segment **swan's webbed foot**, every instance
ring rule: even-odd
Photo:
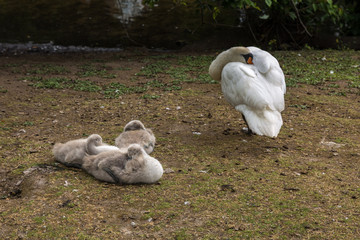
[[[247,127],[245,127],[241,130],[244,132],[249,135],[255,135],[253,131],[249,128]]]
[[[110,168],[104,168],[103,170],[110,176],[111,176],[115,183],[118,183],[116,184],[120,183],[120,181],[118,177],[116,176],[115,175],[111,170]]]

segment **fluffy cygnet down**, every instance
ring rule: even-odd
[[[86,153],[91,155],[99,153],[105,151],[118,149],[117,147],[108,145],[103,143],[101,136],[97,135],[98,134],[94,134],[86,138],[81,139],[71,140],[65,143],[56,143],[53,148],[52,151],[54,155],[56,161],[61,163],[68,167],[81,168],[84,157]],[[89,149],[88,147],[89,144]]]
[[[84,157],[82,168],[97,179],[103,181],[120,184],[148,183],[146,184],[154,183],[162,177],[163,173],[163,168],[160,162],[146,153],[144,149],[138,144],[131,144],[127,149],[123,148],[119,150],[103,152],[97,155],[88,155]]]
[[[102,152],[107,151],[115,150],[119,150],[119,148],[115,146],[109,145],[102,142],[102,138],[100,135],[96,134],[92,134],[87,138],[86,147],[86,153],[90,155],[96,155]]]

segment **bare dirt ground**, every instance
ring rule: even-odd
[[[250,136],[240,130],[245,126],[240,114],[223,99],[219,83],[184,80],[182,60],[190,55],[194,59],[201,58],[205,67],[217,53],[171,53],[161,54],[137,50],[129,52],[98,54],[29,54],[18,56],[0,56],[0,239],[9,239],[242,239],[360,239],[360,97],[358,88],[349,88],[346,79],[323,83],[319,85],[301,84],[289,87],[286,96],[286,109],[283,113],[284,125],[277,139],[260,136]],[[157,142],[152,156],[160,160],[166,172],[158,184],[122,186],[100,182],[80,170],[68,168],[54,162],[51,150],[54,143],[85,137],[93,133],[99,133],[107,143],[113,143],[126,123],[135,119],[140,120],[156,134]],[[206,69],[186,63],[188,78],[200,78],[206,75]],[[56,88],[45,85],[44,79],[65,77],[68,85]],[[160,61],[168,67],[159,71],[145,72],[151,64]],[[113,82],[126,86],[117,91],[105,90]],[[357,52],[351,52],[353,58],[357,65],[360,60]],[[291,79],[292,73],[290,68],[284,70],[287,79]],[[85,82],[100,86],[101,90],[94,88]],[[78,80],[85,84],[78,87]],[[288,53],[277,53],[279,57]]]

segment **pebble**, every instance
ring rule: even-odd
[[[174,170],[170,168],[167,168],[163,171],[167,174],[176,172]]]

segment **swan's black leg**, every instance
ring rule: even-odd
[[[120,183],[120,181],[118,177],[114,175],[114,173],[108,168],[106,168],[102,169],[109,174],[113,179],[115,183]]]
[[[254,134],[251,129],[250,129],[248,124],[244,115],[242,113],[242,117],[245,122],[247,127],[247,131],[244,131],[249,135],[253,135]]]

